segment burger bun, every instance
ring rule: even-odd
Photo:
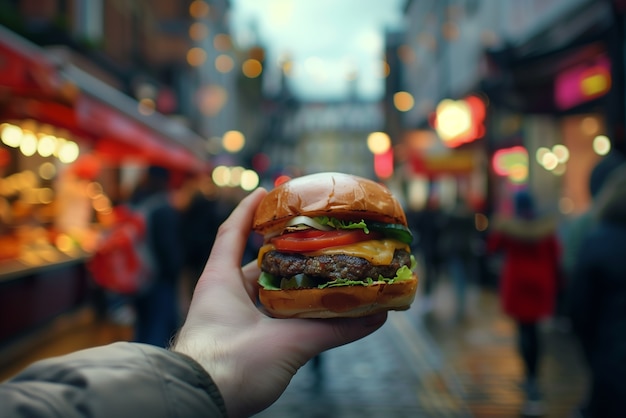
[[[270,290],[260,288],[259,293],[260,302],[269,315],[278,318],[324,318],[347,317],[360,317],[391,310],[407,310],[410,306],[414,299],[418,283],[417,275],[413,274],[412,279],[399,281],[390,284],[383,283],[366,286],[344,286],[319,289],[315,288],[306,289]]]
[[[297,216],[303,215],[311,217],[322,216],[332,216],[340,219],[357,220],[363,219],[407,226],[407,220],[404,212],[399,202],[393,195],[389,189],[378,182],[348,174],[332,172],[325,172],[294,178],[284,183],[269,192],[260,203],[255,212],[252,226],[253,230],[263,235],[282,230],[286,222]]]

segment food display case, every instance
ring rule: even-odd
[[[101,183],[93,177],[99,171],[86,169],[79,153],[88,151],[80,141],[53,127],[30,120],[0,122],[0,154],[6,155],[0,167],[0,348],[33,331],[60,315],[90,303],[91,283],[85,264],[105,224],[107,208],[111,206]],[[60,146],[71,142],[75,145],[74,157],[62,156]],[[37,151],[31,154],[23,143],[33,136],[39,145]],[[48,153],[40,144],[47,141],[56,146]]]

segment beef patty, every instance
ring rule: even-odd
[[[264,271],[280,278],[289,278],[299,274],[302,274],[327,281],[338,279],[361,280],[368,278],[376,279],[381,275],[387,278],[393,278],[399,268],[405,265],[410,267],[411,262],[409,253],[404,250],[396,250],[391,265],[374,265],[365,259],[347,255],[324,255],[308,257],[298,253],[282,253],[274,250],[266,253],[263,258],[261,268]]]

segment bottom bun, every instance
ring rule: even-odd
[[[390,310],[405,310],[409,308],[415,297],[418,281],[417,277],[414,273],[412,279],[389,284],[384,283],[367,286],[347,286],[318,289],[268,290],[261,288],[259,292],[260,301],[270,315],[279,318],[323,318],[346,317],[360,317]]]

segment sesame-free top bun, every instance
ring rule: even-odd
[[[260,301],[271,316],[278,318],[314,318],[359,317],[392,310],[407,310],[414,300],[418,283],[417,277],[414,273],[410,280],[398,281],[391,284],[385,283],[362,286],[346,286],[316,289],[266,290],[261,288],[259,292]]]
[[[253,222],[253,230],[259,233],[264,234],[280,228],[290,219],[296,216],[305,215],[310,217],[321,216],[331,216],[342,219],[367,219],[387,223],[407,225],[406,217],[402,208],[398,201],[385,186],[372,180],[348,174],[332,172],[325,172],[295,178],[288,181],[271,190],[261,202],[256,210]]]

